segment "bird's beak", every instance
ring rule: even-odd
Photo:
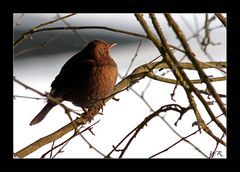
[[[109,48],[110,49],[118,44],[116,43],[114,43],[110,45]]]

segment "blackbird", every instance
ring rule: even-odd
[[[65,101],[70,101],[75,105],[81,107],[84,111],[98,105],[102,103],[103,105],[103,100],[112,94],[116,82],[117,76],[117,66],[116,64],[109,54],[109,50],[116,44],[109,44],[102,40],[94,40],[87,45],[84,49],[76,54],[67,61],[63,66],[59,74],[55,78],[51,85],[50,97],[51,96],[55,98],[60,102]],[[57,104],[48,99],[47,104],[31,122],[30,125],[36,124],[43,120],[50,110]]]

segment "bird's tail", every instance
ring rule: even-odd
[[[54,104],[50,102],[48,102],[44,107],[35,118],[31,121],[30,125],[34,125],[40,122],[45,118],[48,113],[56,104]]]

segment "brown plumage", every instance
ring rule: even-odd
[[[102,100],[110,95],[113,91],[116,82],[117,76],[117,66],[116,64],[109,54],[109,49],[116,44],[111,45],[101,40],[94,40],[87,45],[83,50],[79,52],[67,61],[62,68],[60,72],[50,86],[52,87],[50,94],[52,97],[56,98],[61,101],[67,100],[71,102],[75,105],[83,108],[84,109],[88,109],[99,104],[103,102]],[[36,124],[43,120],[48,113],[56,104],[48,100],[47,104],[31,122],[30,125]]]

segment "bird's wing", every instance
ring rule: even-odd
[[[52,83],[51,86],[53,95],[58,97],[63,97],[68,95],[75,92],[73,91],[76,90],[76,87],[86,87],[89,77],[89,73],[95,65],[95,61],[90,59],[91,58],[86,58],[86,54],[85,56],[81,54],[77,54],[74,56],[65,63],[60,72]]]

